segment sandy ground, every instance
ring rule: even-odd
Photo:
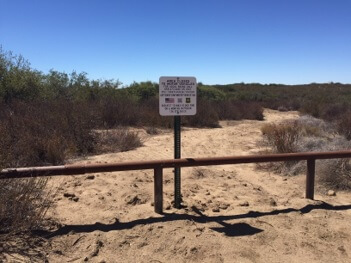
[[[55,201],[56,207],[49,215],[63,225],[51,234],[47,256],[50,262],[236,262],[351,262],[351,193],[337,192],[336,196],[327,196],[324,190],[316,189],[315,201],[304,199],[305,176],[285,177],[257,169],[253,164],[189,168],[182,169],[182,193],[185,207],[179,210],[172,207],[173,193],[173,176],[172,169],[164,169],[164,215],[154,214],[153,199],[153,171],[149,170],[63,177],[52,179],[53,185],[60,185]],[[225,121],[221,123],[222,128],[212,129],[197,129],[187,128],[182,131],[182,157],[207,157],[254,154],[259,150],[258,145],[261,139],[260,127],[264,124],[298,117],[297,112],[280,112],[265,109],[265,121]],[[100,163],[160,159],[173,159],[173,132],[169,131],[156,135],[142,134],[145,146],[129,152],[108,154],[90,157],[83,161],[89,163]]]

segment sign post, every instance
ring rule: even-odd
[[[180,159],[181,157],[181,116],[174,116],[174,159]],[[182,201],[181,198],[181,168],[179,167],[175,167],[174,172],[174,206],[179,209]]]
[[[159,111],[161,116],[174,116],[174,159],[181,159],[181,115],[195,115],[196,113],[197,94],[196,89],[196,77],[160,77],[159,82]],[[174,208],[181,208],[181,170],[179,166],[174,169]]]

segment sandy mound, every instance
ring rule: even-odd
[[[340,192],[331,197],[322,192],[316,192],[315,201],[304,200],[304,176],[284,177],[255,169],[255,164],[246,164],[182,169],[182,191],[185,207],[179,210],[170,207],[173,197],[173,176],[171,168],[164,170],[164,200],[165,216],[158,215],[153,212],[153,172],[149,170],[63,177],[52,179],[52,183],[60,186],[56,199],[56,209],[49,215],[58,220],[63,226],[50,236],[51,245],[48,257],[50,262],[250,262],[325,262],[330,259],[336,262],[351,262],[351,231],[350,227],[351,215],[351,194]],[[207,157],[255,154],[258,149],[257,145],[261,138],[260,127],[267,122],[277,122],[298,117],[297,112],[281,112],[265,110],[265,121],[224,121],[219,129],[194,129],[186,128],[182,133],[182,157]],[[104,163],[139,160],[168,159],[173,158],[173,133],[169,131],[161,134],[152,136],[144,134],[144,146],[130,152],[101,155],[88,158],[87,163]]]

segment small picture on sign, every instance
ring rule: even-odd
[[[178,98],[177,101],[177,103],[183,103],[183,99],[182,98]]]
[[[186,103],[191,103],[191,98],[186,98]]]
[[[165,98],[165,103],[175,103],[175,99],[173,98]]]

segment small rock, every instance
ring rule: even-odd
[[[80,182],[75,182],[73,186],[76,187],[81,186],[83,184]]]
[[[170,210],[171,209],[171,205],[169,204],[167,204],[165,208],[166,210]]]
[[[199,250],[195,247],[192,247],[190,250],[191,253],[195,253]]]
[[[79,198],[75,196],[75,198],[74,196],[71,200],[75,201],[73,202],[78,202]]]
[[[346,253],[346,251],[344,247],[345,246],[339,246],[338,249],[340,251],[343,253]]]
[[[54,250],[53,252],[59,255],[63,255],[63,252],[60,250]]]
[[[247,187],[247,183],[245,183],[241,184],[245,187]]]
[[[148,245],[148,243],[146,242],[142,242],[138,244],[137,247],[139,249]]]
[[[220,211],[219,207],[216,207],[211,210],[214,212],[220,212]]]
[[[287,181],[287,178],[283,178],[283,181]]]
[[[67,192],[63,194],[64,197],[71,198],[75,197],[75,194],[73,193],[69,193]]]
[[[149,199],[144,196],[140,195],[131,195],[126,198],[126,203],[130,205],[136,205],[145,204],[148,200]]]
[[[336,194],[336,192],[332,190],[329,190],[327,193],[328,196],[335,196]]]
[[[219,208],[223,210],[226,210],[230,205],[226,203],[223,203],[219,205]]]
[[[247,201],[241,201],[239,204],[239,206],[249,206],[249,202]]]
[[[122,247],[127,245],[130,246],[130,243],[126,240],[123,241],[119,243],[119,247]]]
[[[88,180],[92,180],[95,179],[95,176],[93,175],[89,175],[84,179]]]
[[[276,202],[272,197],[269,202],[270,205],[273,206],[277,206],[277,203]]]

